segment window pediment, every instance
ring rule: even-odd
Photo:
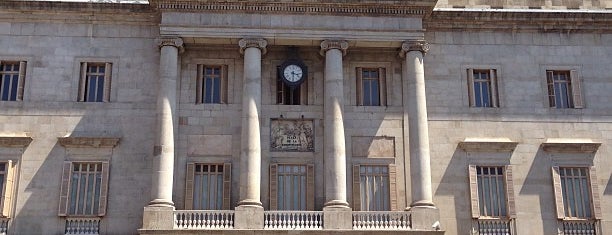
[[[547,152],[562,153],[595,153],[598,149],[601,144],[593,141],[590,139],[563,139],[551,138],[541,145],[543,150]]]
[[[114,148],[119,142],[120,138],[116,137],[59,137],[58,140],[59,144],[67,148]]]
[[[515,149],[519,142],[512,141],[507,138],[467,138],[461,142],[460,141],[457,147],[467,152],[511,152]]]
[[[32,139],[31,137],[15,137],[1,136],[0,139],[0,147],[7,147],[22,148],[26,147],[31,143]]]

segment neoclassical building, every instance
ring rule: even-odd
[[[4,0],[0,4],[0,234],[387,234],[511,235],[520,234],[600,235],[612,233],[612,78],[612,0],[498,0],[284,0],[151,0],[147,3],[101,3]]]

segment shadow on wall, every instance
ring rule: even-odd
[[[441,220],[451,220],[453,217],[456,218],[456,228],[457,234],[468,234],[471,229],[471,221],[469,193],[468,171],[466,154],[463,150],[456,148],[447,165],[443,176],[442,177],[435,193],[436,196],[442,196],[445,198],[452,198],[452,201],[446,203],[438,203],[438,208],[442,211],[450,211],[454,209],[456,215],[447,215],[441,214]]]
[[[612,195],[612,174],[607,178],[609,178],[607,183],[606,186],[604,193],[604,195]]]
[[[525,179],[521,188],[519,191],[519,196],[530,195],[534,195],[538,197],[538,202],[540,207],[538,212],[536,207],[522,208],[517,204],[517,211],[524,210],[530,214],[540,214],[542,223],[542,234],[557,234],[556,228],[557,224],[555,212],[554,197],[552,182],[552,178],[550,157],[544,152],[541,146],[540,146],[537,151],[530,168],[528,172],[525,176]],[[520,227],[517,223],[517,228],[521,228]],[[525,204],[517,203],[523,205]]]

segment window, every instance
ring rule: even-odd
[[[563,167],[555,166],[552,171],[553,173],[553,184],[554,188],[557,217],[560,221],[559,226],[559,230],[564,232],[560,234],[574,234],[579,231],[582,234],[600,234],[599,221],[602,215],[601,212],[600,200],[595,167]]]
[[[7,218],[11,217],[11,212],[12,206],[14,179],[15,171],[15,167],[13,161],[8,161],[0,162],[0,190],[2,190],[1,194],[2,198],[0,201],[0,217]]]
[[[515,210],[513,182],[512,179],[512,170],[511,166],[483,166],[469,165],[469,176],[471,196],[472,216],[475,220],[472,228],[480,234],[513,234],[513,219],[516,215]]]
[[[81,73],[79,83],[79,94],[78,101],[83,102],[110,102],[110,89],[111,83],[112,63],[92,63],[82,62],[81,65]]]
[[[357,78],[357,105],[364,106],[386,106],[386,73],[385,68],[366,68],[358,67],[356,72]]]
[[[198,65],[197,92],[196,93],[197,98],[196,103],[218,104],[227,103],[227,66],[221,65]]]
[[[26,65],[26,61],[12,61],[14,62],[6,61],[0,61],[0,101],[19,101],[23,100],[23,94],[25,78]]]
[[[578,74],[576,70],[546,70],[547,78],[547,82],[549,102],[550,107],[557,108],[583,108],[584,105],[582,100],[581,85],[579,77],[578,79]]]
[[[497,71],[494,69],[468,69],[468,79],[469,101],[470,107],[499,107],[498,96],[498,92]]]
[[[231,175],[231,163],[218,164],[188,163],[187,166],[186,186],[185,205],[185,210],[230,210]]]
[[[353,202],[355,210],[366,211],[389,211],[396,208],[397,200],[395,191],[396,183],[396,167],[393,165],[353,165]]]
[[[65,162],[64,165],[61,189],[59,211],[59,216],[104,216],[106,212],[106,208],[108,187],[109,162]]]
[[[277,74],[276,91],[277,89],[276,102],[277,104],[288,105],[307,105],[308,95],[308,81],[307,79],[298,86],[296,87],[291,87],[284,82],[281,75],[280,66],[277,66]]]
[[[275,164],[270,165],[270,210],[314,210],[314,165]]]

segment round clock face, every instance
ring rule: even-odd
[[[283,72],[284,77],[287,81],[292,82],[296,82],[303,78],[303,72],[301,67],[297,65],[293,64],[290,65],[286,66]]]

